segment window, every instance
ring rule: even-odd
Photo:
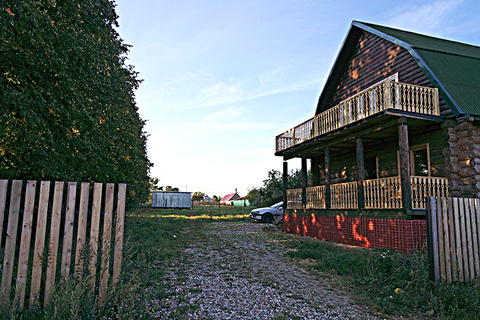
[[[370,157],[365,159],[365,179],[378,179],[378,157]]]
[[[430,176],[430,160],[429,143],[414,147],[410,148],[410,156],[411,176]]]

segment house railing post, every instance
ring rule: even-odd
[[[356,141],[356,154],[357,160],[356,158],[357,170],[357,181],[358,203],[358,209],[363,209],[365,205],[364,186],[365,169],[364,154],[364,144],[362,138],[358,138]]]
[[[302,178],[302,207],[305,211],[306,208],[307,198],[306,192],[307,184],[307,163],[305,155],[304,157],[303,155],[301,160]]]
[[[402,206],[406,214],[410,213],[412,209],[412,195],[411,184],[410,167],[409,150],[408,127],[406,124],[403,123],[398,126],[399,134],[399,171],[401,186],[402,202]]]
[[[325,209],[330,209],[331,207],[331,181],[330,154],[330,149],[326,147],[325,152]]]
[[[288,208],[287,191],[288,185],[288,162],[285,160],[284,159],[283,166],[283,203],[284,213],[286,213],[286,209]]]

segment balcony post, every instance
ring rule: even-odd
[[[305,156],[302,156],[301,160],[302,180],[302,207],[305,211],[306,207],[306,202],[307,198],[306,194],[307,182],[307,161]]]
[[[325,152],[325,208],[330,210],[331,206],[331,191],[330,187],[331,183],[331,178],[330,157],[330,149],[326,147]]]
[[[288,163],[289,162],[285,161],[283,163],[283,206],[285,214],[288,206],[287,196],[288,182]]]
[[[356,155],[357,175],[358,207],[359,211],[364,208],[365,197],[364,196],[364,182],[365,172],[364,149],[364,144],[362,138],[358,138],[356,141]]]
[[[399,135],[399,172],[401,185],[402,199],[402,205],[404,210],[408,215],[412,208],[412,194],[411,187],[410,164],[409,149],[408,130],[408,126],[404,123],[400,124],[398,129]]]

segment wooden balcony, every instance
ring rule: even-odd
[[[419,86],[387,80],[383,82],[359,93],[335,106],[323,112],[295,127],[281,134],[276,137],[276,152],[284,150],[308,140],[336,130],[363,119],[382,112],[388,109],[392,109],[420,114],[439,116],[440,114],[438,89]]]
[[[401,186],[399,177],[367,180],[364,181],[365,209],[402,209]],[[448,180],[445,178],[439,178],[411,176],[412,206],[413,209],[426,209],[426,196],[448,197]],[[358,209],[358,183],[355,181],[351,182],[331,185],[331,209]],[[307,194],[306,205],[306,209],[326,209],[326,190],[325,186],[307,187],[306,194]],[[302,189],[287,190],[287,209],[302,209]]]

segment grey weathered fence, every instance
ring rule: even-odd
[[[80,281],[84,275],[92,290],[98,290],[99,305],[105,302],[110,279],[114,283],[119,280],[122,260],[123,233],[126,193],[126,184],[118,184],[116,197],[114,184],[93,183],[81,182],[79,189],[76,182],[68,182],[67,192],[64,194],[65,182],[55,181],[52,190],[50,181],[40,181],[40,190],[37,190],[38,181],[27,181],[25,189],[21,180],[12,181],[8,190],[9,180],[0,180],[0,254],[3,249],[3,267],[1,276],[0,305],[7,305],[13,297],[20,308],[24,308],[27,288],[30,308],[40,304],[47,305],[59,278],[69,278],[72,269],[76,278]],[[2,235],[3,225],[7,224],[6,235]],[[13,288],[12,281],[14,273],[16,271],[16,280]],[[113,273],[109,272],[111,260],[113,260]],[[98,274],[99,286],[94,285]],[[100,230],[100,221],[103,220],[103,229]],[[19,226],[21,230],[20,238],[17,232]],[[48,253],[48,259],[45,261],[44,253]],[[41,269],[47,261],[46,270]],[[114,210],[115,197],[118,202]],[[115,248],[110,247],[113,239]],[[33,256],[33,261],[29,263],[30,256]],[[4,248],[1,242],[5,238]],[[58,268],[60,275],[55,274]]]
[[[437,283],[442,282],[448,283],[470,281],[476,277],[480,276],[480,199],[476,198],[443,198],[428,197],[427,214],[427,226],[430,267],[430,278]]]

